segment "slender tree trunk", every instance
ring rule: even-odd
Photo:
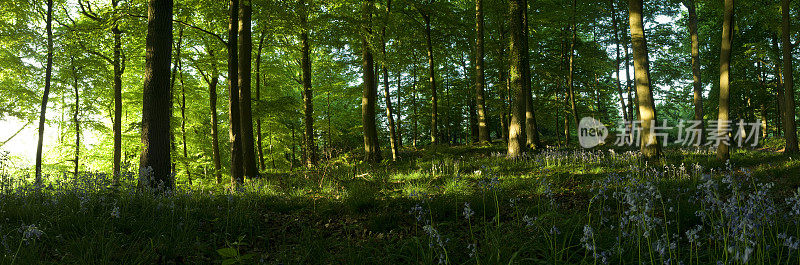
[[[477,115],[479,142],[483,144],[490,142],[489,135],[485,97],[485,79],[484,46],[484,23],[483,0],[476,0],[476,51],[475,62],[476,78],[475,82]]]
[[[221,157],[219,147],[218,135],[219,135],[218,127],[217,104],[217,88],[219,80],[219,74],[217,66],[217,60],[214,53],[214,49],[211,47],[206,47],[211,63],[211,78],[209,84],[209,103],[211,118],[212,149],[212,153],[214,166],[214,174],[217,184],[221,184],[222,180],[221,167]]]
[[[397,101],[397,107],[394,111],[396,118],[396,122],[397,126],[396,131],[398,148],[402,148],[403,144],[402,131],[402,121],[400,111],[401,113],[401,88],[402,74],[398,72],[397,75],[397,87],[396,91]]]
[[[35,176],[35,183],[37,186],[43,184],[41,183],[42,171],[42,159],[43,137],[46,118],[45,113],[46,115],[47,103],[49,98],[50,86],[52,75],[53,40],[52,27],[53,0],[47,0],[46,28],[47,40],[47,45],[45,85],[41,105],[38,132],[38,141],[36,153]]]
[[[386,41],[386,28],[389,21],[389,17],[391,10],[391,0],[387,0],[386,11],[386,16],[381,33],[381,46],[383,59],[382,62],[383,80],[384,92],[386,103],[386,111],[390,136],[390,145],[392,153],[392,160],[396,161],[399,155],[399,148],[398,139],[395,128],[395,121],[393,115],[393,111],[389,87],[389,79],[387,62]]]
[[[79,116],[80,112],[80,102],[78,82],[79,80],[78,73],[74,64],[74,59],[71,57],[70,59],[73,76],[73,85],[75,100],[75,107],[73,115],[73,120],[75,127],[75,145],[74,168],[74,177],[77,179],[79,175],[80,142],[80,131],[81,133]]]
[[[540,143],[535,113],[533,109],[534,106],[531,84],[529,45],[527,2],[522,7],[521,5],[523,18],[522,33],[523,35],[521,39],[523,52],[522,55],[522,60],[523,88],[525,92],[525,120],[526,146],[533,148],[539,148],[541,144]]]
[[[734,0],[724,0],[724,8],[723,21],[722,38],[720,58],[720,87],[717,135],[721,137],[727,137],[731,128],[729,122],[730,81],[731,43],[732,37],[734,4]],[[721,140],[717,148],[717,158],[720,160],[727,160],[730,156],[728,143]]]
[[[382,160],[378,139],[375,113],[377,98],[377,90],[374,60],[370,41],[373,36],[369,21],[372,19],[373,0],[367,0],[363,2],[362,10],[365,23],[365,34],[362,41],[363,65],[362,64],[363,78],[362,115],[365,155],[365,161],[372,163],[378,162]]]
[[[509,140],[507,150],[507,158],[517,158],[526,150],[525,115],[527,102],[525,98],[527,94],[525,90],[525,64],[524,59],[526,59],[523,38],[527,38],[524,28],[524,11],[527,4],[527,0],[509,0],[510,29],[510,42],[509,49],[511,53],[510,58],[510,74],[511,88],[515,96],[512,102],[512,113],[509,128]]]
[[[148,27],[145,44],[146,48],[142,114],[142,151],[140,159],[140,170],[139,187],[157,188],[161,185],[167,189],[172,189],[174,185],[174,178],[171,171],[170,138],[170,124],[171,116],[164,113],[172,113],[170,85],[170,63],[172,48],[172,18],[173,0],[150,0],[148,7]]]
[[[781,0],[782,18],[782,38],[783,65],[785,78],[784,85],[784,104],[785,108],[784,113],[784,121],[786,144],[784,152],[788,154],[795,154],[799,152],[798,145],[796,124],[795,115],[795,94],[793,86],[793,72],[792,55],[793,45],[790,40],[791,35],[790,26],[790,0]]]
[[[615,60],[615,71],[616,78],[615,85],[618,91],[620,106],[624,121],[631,121],[627,111],[627,107],[624,98],[624,93],[620,81],[619,64],[620,66],[620,44],[618,20],[617,14],[617,10],[613,0],[610,0],[612,8],[611,9],[612,20],[614,31],[614,35],[615,51],[616,55]]]
[[[266,35],[262,32],[259,42],[257,55],[256,60],[256,86],[255,84],[256,102],[260,101],[261,74],[261,58],[264,39]],[[260,115],[256,120],[256,135],[258,158],[259,164],[261,169],[264,170],[266,169],[263,151],[262,142],[262,137],[261,120]]]
[[[499,61],[501,62],[499,68],[499,86],[501,86],[501,101],[503,104],[501,114],[501,130],[503,141],[507,143],[509,140],[509,120],[511,111],[510,108],[510,82],[508,76],[508,70],[507,65],[508,59],[506,55],[506,45],[498,45]],[[506,43],[506,29],[501,22],[501,27],[500,31],[501,35],[500,40],[501,43]]]
[[[577,12],[576,7],[576,0],[573,0],[573,4],[572,8],[573,12],[570,32],[571,34],[571,39],[569,47],[569,53],[568,58],[569,62],[568,83],[568,89],[571,111],[572,116],[575,127],[577,131],[578,125],[578,113],[577,113],[575,96],[574,87],[574,58],[576,39],[577,32],[576,21]]]
[[[121,153],[122,143],[121,139],[122,107],[122,76],[125,70],[125,62],[122,48],[121,47],[121,35],[122,33],[118,26],[116,21],[114,21],[112,27],[112,31],[114,42],[113,69],[114,73],[114,81],[113,85],[114,95],[114,109],[113,132],[113,166],[112,187],[116,187],[119,186],[121,159]],[[112,6],[115,10],[118,4],[118,0],[112,0]]]
[[[635,80],[637,99],[639,102],[639,111],[641,115],[641,151],[645,158],[650,160],[659,158],[661,155],[661,147],[652,126],[657,122],[657,114],[654,103],[649,74],[649,60],[647,44],[644,30],[642,9],[643,5],[643,0],[629,0],[629,20],[633,50],[633,55],[635,71]]]
[[[431,93],[431,102],[432,106],[431,115],[431,144],[437,144],[438,132],[438,103],[435,73],[435,67],[433,53],[431,31],[431,18],[429,13],[421,13],[425,23],[425,30],[427,53],[428,58],[429,78]]]
[[[170,84],[170,96],[169,96],[171,108],[174,108],[174,95],[176,80],[178,80],[179,67],[180,65],[182,48],[183,32],[183,27],[179,27],[178,34],[178,39],[177,43],[175,47],[175,53],[174,60],[172,66]],[[170,146],[172,154],[177,154],[174,127],[170,127]],[[177,175],[176,164],[177,160],[173,160],[171,166],[171,170]],[[171,120],[174,119],[172,111],[169,113]]]
[[[697,17],[696,8],[694,0],[687,0],[682,3],[688,8],[689,21],[688,25],[691,38],[691,53],[692,61],[693,83],[694,120],[699,121],[701,126],[698,129],[704,132],[705,130],[705,126],[703,118],[703,102],[702,91],[703,89],[701,81],[701,64],[699,56],[698,18]],[[701,134],[700,144],[704,142],[704,136]]]
[[[239,0],[230,0],[229,15],[229,23],[227,49],[228,51],[228,63],[227,61],[228,73],[229,119],[230,123],[229,130],[229,137],[231,152],[230,170],[231,182],[235,186],[243,183],[244,176],[242,143],[240,111],[239,101],[238,70],[238,49],[237,45],[238,41],[238,23]]]
[[[183,151],[183,166],[186,171],[189,185],[192,186],[192,178],[191,171],[189,166],[188,153],[188,149],[186,139],[186,113],[185,115],[186,107],[186,94],[184,81],[182,69],[182,61],[179,60],[178,64],[179,74],[181,89],[181,128]]]
[[[249,178],[257,177],[259,174],[256,162],[253,127],[252,108],[251,86],[252,64],[252,37],[251,24],[252,8],[250,0],[240,1],[239,12],[240,19],[238,25],[239,35],[238,68],[239,74],[238,78],[239,86],[239,102],[241,125],[241,135],[242,141],[241,145],[242,151],[242,163],[244,175]]]
[[[626,86],[628,102],[628,116],[632,122],[639,119],[638,102],[635,97],[633,88],[634,80],[631,79],[630,66],[630,62],[631,60],[627,40],[624,46],[624,64],[626,79],[625,86]]]
[[[305,163],[307,167],[312,167],[316,165],[318,160],[317,149],[315,142],[314,127],[314,120],[313,95],[311,79],[311,74],[310,47],[308,36],[309,29],[307,21],[308,17],[308,8],[305,0],[301,0],[300,3],[301,17],[300,15],[302,29],[300,37],[301,39],[301,50],[302,56],[301,60],[303,91],[304,113],[304,137]]]
[[[778,37],[773,35],[772,42],[772,52],[775,56],[774,71],[777,99],[777,112],[776,127],[778,136],[783,136],[784,134],[783,120],[785,107],[784,108],[785,100],[783,78],[781,66],[782,64],[781,53],[778,42]]]
[[[412,76],[412,98],[413,102],[412,103],[413,115],[412,138],[412,146],[416,148],[417,146],[419,136],[418,127],[418,120],[419,122],[418,114],[418,110],[417,83],[418,63],[416,53],[413,53],[414,66]]]

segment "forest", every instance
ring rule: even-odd
[[[745,264],[800,264],[800,167],[794,80],[800,31],[800,1],[781,0],[1,0],[0,5],[0,179],[0,264]]]

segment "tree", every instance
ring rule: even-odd
[[[576,130],[578,130],[578,114],[577,112],[574,88],[575,61],[574,57],[575,53],[575,48],[577,32],[576,22],[577,10],[577,0],[573,0],[572,7],[572,20],[570,26],[570,31],[569,31],[571,35],[570,39],[568,59],[568,79],[567,83],[568,89],[568,96],[570,104],[571,113]],[[565,129],[565,133],[567,134],[567,144],[569,144],[569,129]]]
[[[229,5],[229,22],[227,48],[228,54],[228,58],[227,62],[228,72],[229,119],[230,123],[229,130],[229,137],[231,153],[230,168],[231,182],[235,185],[243,183],[244,174],[243,161],[241,120],[239,101],[238,70],[238,36],[237,32],[238,26],[239,0],[230,0]]]
[[[523,38],[527,38],[524,27],[524,14],[527,4],[527,0],[509,0],[510,32],[510,39],[509,43],[510,57],[510,88],[513,92],[515,96],[512,102],[512,111],[509,126],[509,140],[507,150],[507,158],[517,158],[526,150],[525,113],[527,104],[525,86],[525,64],[524,59],[527,52],[524,48],[523,42]]]
[[[363,134],[365,154],[365,161],[370,162],[378,162],[382,160],[378,138],[377,131],[375,111],[377,100],[377,90],[374,61],[370,39],[372,38],[371,24],[373,4],[372,0],[365,0],[362,5],[362,10],[364,29],[362,43],[362,51],[363,91],[361,109],[362,107],[362,118]]]
[[[122,133],[121,129],[122,117],[122,76],[125,70],[125,63],[124,54],[122,48],[121,37],[122,33],[115,19],[112,25],[112,31],[114,42],[114,52],[112,64],[113,64],[114,78],[113,88],[114,92],[114,109],[113,132],[114,143],[113,148],[113,172],[112,186],[118,186],[120,177],[122,139],[121,138]],[[116,9],[118,4],[119,0],[112,0],[112,8]]]
[[[476,99],[478,131],[478,139],[480,143],[487,143],[490,141],[488,128],[484,86],[486,85],[484,70],[485,72],[484,53],[484,25],[483,0],[476,0],[475,14],[476,18],[476,45],[475,49],[476,53],[475,58],[476,81],[475,79]]]
[[[719,106],[717,132],[717,136],[722,137],[728,136],[730,128],[729,120],[730,82],[731,44],[733,25],[734,0],[724,0],[724,12],[723,17],[721,46],[720,53],[720,83]],[[721,160],[728,160],[730,155],[728,143],[724,141],[720,141],[717,150],[717,158]]]
[[[398,134],[397,136],[395,121],[393,115],[393,111],[389,87],[389,79],[387,62],[386,41],[387,43],[386,34],[386,28],[389,21],[389,17],[391,13],[391,0],[387,0],[386,7],[386,16],[381,34],[381,46],[383,59],[382,61],[383,81],[384,92],[386,103],[386,111],[390,136],[390,145],[392,153],[392,161],[397,160],[399,153],[399,148],[400,144]]]
[[[170,94],[170,63],[172,48],[172,12],[173,4],[172,0],[150,0],[148,6],[148,23],[146,39],[146,50],[144,84],[142,104],[142,152],[140,158],[140,170],[139,183],[140,187],[156,188],[160,185],[167,189],[171,189],[175,186],[171,170],[170,141],[170,116],[163,113],[171,113]]]
[[[314,120],[313,95],[311,79],[311,69],[310,52],[308,32],[308,7],[305,0],[301,0],[299,9],[301,10],[300,21],[302,27],[300,36],[301,42],[301,50],[302,56],[301,60],[303,92],[304,112],[304,133],[305,139],[304,143],[306,155],[306,164],[309,168],[317,164],[317,148],[314,142]]]
[[[438,144],[438,102],[435,70],[436,66],[434,62],[434,58],[431,31],[431,16],[427,11],[419,10],[424,21],[425,25],[426,48],[427,48],[429,82],[431,94],[431,130],[430,134],[431,140],[431,144]]]
[[[45,84],[41,104],[38,132],[38,141],[36,153],[35,176],[35,181],[36,185],[41,185],[42,169],[41,171],[42,163],[42,153],[44,129],[46,117],[45,116],[50,89],[52,74],[53,41],[52,26],[53,0],[48,0],[47,3],[46,25],[47,43],[46,67]]]
[[[641,124],[641,152],[646,159],[655,159],[661,157],[661,147],[652,127],[657,120],[657,115],[654,103],[650,80],[649,61],[647,43],[644,30],[642,8],[643,10],[643,0],[629,0],[629,20],[633,50],[633,57],[635,72],[635,87]]]
[[[252,6],[250,0],[245,0],[240,2],[239,9],[239,29],[238,65],[239,77],[238,75],[240,117],[241,121],[241,136],[242,160],[243,172],[245,176],[250,178],[258,176],[258,169],[256,163],[256,158],[254,148],[255,141],[254,141],[251,92],[252,58],[252,32],[251,28]]]
[[[698,20],[697,15],[696,8],[694,0],[686,0],[682,2],[686,7],[688,11],[688,26],[691,37],[691,52],[692,62],[693,84],[693,94],[694,116],[694,120],[700,122],[699,130],[705,131],[705,127],[703,117],[703,98],[702,91],[703,89],[701,81],[701,64],[699,56]],[[700,142],[704,141],[701,134]]]
[[[793,82],[793,62],[792,51],[794,46],[790,40],[790,22],[789,18],[790,14],[790,0],[781,0],[782,20],[782,37],[781,35],[784,74],[785,78],[784,85],[784,122],[786,145],[784,153],[794,154],[799,152],[795,116],[795,106]]]
[[[538,131],[534,109],[534,105],[531,84],[529,40],[527,2],[521,6],[522,10],[521,10],[523,17],[522,34],[522,59],[523,89],[525,92],[525,122],[526,144],[528,147],[537,148],[541,145],[539,138]]]

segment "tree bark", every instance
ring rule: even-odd
[[[113,132],[113,166],[112,187],[119,186],[119,182],[121,171],[121,154],[122,142],[121,138],[122,101],[122,76],[125,70],[125,62],[122,48],[121,47],[121,35],[122,33],[118,26],[116,21],[113,21],[112,31],[114,42],[113,69],[114,73],[114,81],[113,85],[114,95],[114,109]],[[119,1],[117,0],[112,0],[112,7],[116,9]]]
[[[256,102],[260,101],[261,72],[261,58],[264,39],[266,34],[262,32],[260,38],[256,60],[256,86],[255,84]],[[258,159],[261,170],[266,170],[265,163],[263,152],[262,141],[261,117],[257,117],[256,120],[256,137],[257,145]]]
[[[775,57],[774,70],[775,83],[776,87],[777,105],[777,112],[776,127],[778,135],[783,136],[784,134],[783,120],[785,107],[784,108],[785,100],[782,69],[781,70],[782,61],[780,53],[781,53],[778,43],[777,36],[773,36],[772,41],[772,50]]]
[[[402,120],[400,112],[401,112],[401,88],[402,74],[397,72],[397,86],[396,93],[397,99],[396,103],[397,108],[393,111],[396,116],[396,131],[398,148],[403,148],[402,125]]]
[[[724,0],[723,28],[722,32],[720,58],[720,83],[719,106],[717,133],[718,137],[726,137],[729,133],[731,127],[729,123],[730,79],[731,45],[732,36],[734,4],[734,0]],[[729,145],[724,141],[720,141],[717,147],[717,158],[720,160],[726,160],[730,158],[729,149]]]
[[[618,91],[619,100],[622,114],[623,114],[623,121],[631,121],[627,111],[627,107],[624,98],[624,94],[623,89],[620,83],[620,75],[619,71],[620,59],[620,44],[618,20],[617,13],[617,9],[614,3],[614,0],[610,0],[611,6],[612,23],[613,23],[614,32],[615,54],[616,52],[615,63],[615,72],[616,78],[615,85]]]
[[[641,151],[645,159],[652,160],[661,157],[661,147],[659,142],[652,127],[657,120],[657,114],[654,103],[650,81],[649,68],[649,60],[648,51],[643,22],[643,0],[629,0],[629,20],[633,50],[633,57],[635,72],[635,82],[637,98],[639,105],[639,110],[641,117]]]
[[[362,59],[363,83],[362,108],[362,119],[365,155],[365,161],[371,163],[382,161],[378,139],[375,113],[377,98],[377,88],[375,74],[375,68],[373,55],[370,40],[372,37],[372,31],[370,26],[370,22],[372,18],[372,12],[373,4],[372,0],[367,0],[363,2],[362,8],[364,23],[364,35],[362,41]]]
[[[781,0],[782,20],[782,43],[783,65],[785,79],[784,84],[784,121],[786,145],[784,153],[791,154],[795,154],[799,152],[798,145],[796,124],[795,115],[795,94],[793,86],[793,70],[792,55],[793,45],[790,40],[791,35],[790,26],[790,0]]]
[[[317,149],[315,142],[314,127],[314,120],[313,95],[311,77],[310,47],[308,33],[309,33],[308,22],[308,8],[305,0],[301,0],[300,5],[301,15],[300,15],[302,31],[300,36],[301,40],[301,50],[302,56],[301,60],[303,92],[304,112],[304,137],[305,163],[307,167],[312,167],[316,165],[318,160]]]
[[[209,105],[211,117],[212,150],[213,161],[214,165],[214,174],[217,184],[222,183],[221,165],[221,161],[218,137],[219,133],[218,128],[217,103],[217,88],[219,80],[219,74],[217,66],[217,60],[214,53],[214,50],[211,46],[206,47],[211,63],[211,78],[209,84]]]
[[[170,139],[170,125],[171,115],[164,115],[172,112],[170,85],[170,63],[172,48],[172,18],[173,0],[150,0],[148,7],[148,27],[145,44],[146,48],[142,116],[142,152],[140,158],[140,168],[139,187],[157,188],[161,185],[166,189],[174,189],[174,177],[171,172]]]
[[[75,66],[72,56],[70,59],[73,76],[73,85],[75,100],[75,107],[73,115],[73,120],[75,127],[75,143],[74,166],[74,176],[76,180],[79,175],[79,169],[80,147],[80,131],[81,133],[79,116],[80,112],[80,102],[78,82],[79,82],[78,73]]]
[[[483,144],[490,142],[489,135],[485,97],[485,83],[484,40],[484,23],[483,0],[476,0],[476,52],[475,61],[476,77],[475,84],[478,131],[478,141]]]
[[[383,59],[382,62],[383,82],[384,92],[386,103],[386,111],[390,136],[390,145],[392,153],[392,160],[396,161],[399,155],[399,148],[398,137],[395,128],[395,122],[389,88],[389,79],[387,63],[386,41],[386,30],[391,10],[391,0],[387,0],[386,11],[386,16],[381,34],[381,46]]]
[[[694,115],[694,119],[700,122],[700,126],[698,129],[705,133],[705,126],[703,118],[703,94],[702,96],[703,89],[701,81],[701,64],[699,54],[698,20],[695,3],[694,0],[687,0],[682,3],[688,8],[689,21],[688,25],[691,37],[691,53],[692,61],[693,83],[693,93]],[[701,132],[700,137],[700,145],[704,142],[704,136]]]
[[[42,169],[42,154],[44,129],[46,118],[45,116],[47,107],[47,103],[49,98],[50,86],[52,75],[53,40],[52,31],[52,24],[53,2],[52,0],[48,0],[47,3],[46,26],[47,42],[46,68],[45,83],[41,105],[38,132],[38,141],[36,154],[35,171],[35,185],[41,185]]]
[[[570,28],[571,38],[569,47],[568,64],[569,62],[568,77],[568,89],[571,111],[572,116],[575,128],[578,129],[578,115],[576,107],[576,103],[574,89],[574,57],[577,31],[576,24],[576,18],[577,14],[576,5],[576,0],[573,0],[573,4],[572,8],[573,12],[571,25]]]
[[[239,0],[230,0],[229,15],[229,23],[227,49],[228,51],[228,63],[227,61],[228,73],[229,119],[230,123],[229,130],[229,137],[231,152],[230,172],[231,178],[231,184],[238,185],[243,183],[244,176],[241,127],[239,99],[238,72],[238,36],[237,32],[238,28],[238,20]]]
[[[525,98],[527,94],[525,90],[525,68],[524,55],[527,51],[524,49],[523,38],[527,38],[524,29],[524,10],[527,5],[526,0],[509,0],[510,29],[510,72],[510,87],[515,96],[512,102],[512,113],[509,126],[509,140],[507,148],[507,158],[517,158],[526,150],[525,115],[527,102]]]
[[[242,163],[244,175],[249,178],[257,177],[259,173],[256,162],[253,127],[251,87],[252,63],[252,35],[251,24],[252,8],[250,0],[244,0],[240,2],[239,11],[240,20],[238,24],[239,35],[238,68],[239,74],[238,78],[239,86],[239,103],[241,124],[242,152]]]
[[[421,11],[425,26],[425,31],[427,52],[429,73],[429,79],[431,91],[431,102],[432,106],[431,115],[431,130],[430,134],[431,140],[431,144],[433,145],[438,143],[438,103],[436,82],[435,73],[435,68],[431,35],[431,19],[430,14]]]
[[[184,81],[182,69],[182,61],[178,60],[178,66],[179,76],[181,88],[181,109],[180,107],[181,115],[181,128],[183,151],[183,166],[186,171],[189,185],[192,186],[192,177],[188,157],[188,150],[186,138],[186,94]]]
[[[531,83],[529,46],[528,21],[527,3],[521,6],[522,17],[523,15],[522,34],[522,60],[523,88],[525,92],[525,122],[526,144],[527,146],[535,149],[540,147],[540,143],[535,113],[533,108],[534,106]]]

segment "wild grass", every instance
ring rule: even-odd
[[[109,189],[109,175],[89,172],[78,177],[50,176],[43,187],[34,187],[24,175],[3,173],[0,183],[0,263],[9,264],[179,264],[183,263],[264,264],[707,264],[797,264],[800,260],[800,195],[798,191],[800,162],[769,150],[738,150],[727,163],[713,160],[713,154],[703,150],[668,149],[664,158],[656,163],[645,162],[634,152],[622,150],[584,151],[552,148],[531,153],[517,160],[504,159],[501,147],[432,147],[425,150],[405,150],[400,161],[375,165],[338,161],[310,171],[272,172],[233,189],[203,179],[189,186],[180,177],[178,190],[141,192],[135,188],[134,173],[126,174],[121,188]]]

